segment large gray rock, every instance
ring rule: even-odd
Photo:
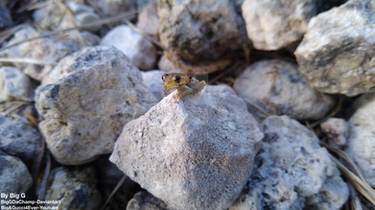
[[[57,205],[53,205],[59,209],[80,210],[88,210],[99,209],[101,202],[101,197],[100,193],[97,188],[97,179],[95,176],[95,171],[93,167],[84,167],[71,169],[63,167],[53,169],[49,178],[49,184],[46,193],[45,200],[58,200],[61,202]]]
[[[335,164],[330,158],[326,149],[319,146],[319,140],[312,131],[286,116],[270,116],[263,122],[263,126],[265,137],[261,144],[260,153],[257,155],[253,174],[250,180],[250,188],[256,192],[248,195],[254,200],[260,200],[261,204],[261,208],[255,209],[296,209],[322,209],[329,210],[340,209],[347,199],[349,194],[348,187],[341,178],[338,170]]]
[[[302,39],[303,36],[306,31],[309,20],[318,13],[319,5],[322,1],[320,0],[292,0],[288,1],[278,0],[245,0],[242,6],[242,12],[246,25],[247,33],[255,48],[263,50],[277,50],[283,48],[289,47]]]
[[[200,65],[207,64],[214,61],[220,60],[223,56],[228,55],[231,51],[240,50],[247,47],[247,39],[245,27],[243,20],[236,10],[235,3],[229,0],[165,0],[158,1],[159,5],[158,12],[160,20],[159,36],[162,46],[171,51],[175,58],[175,62],[180,63],[183,61],[192,65]],[[219,69],[205,69],[206,73]]]
[[[375,68],[375,60],[371,58],[375,56],[375,15],[375,2],[371,0],[356,1],[349,1],[340,7],[334,8],[311,19],[308,25],[308,29],[303,40],[295,52],[299,66],[299,69],[306,77],[311,86],[322,92],[331,93],[340,93],[350,96],[354,96],[366,92],[373,91],[375,84],[374,74]]]
[[[13,47],[7,50],[6,51],[7,56],[11,57],[20,58],[29,58],[34,59],[41,62],[46,65],[29,64],[14,62],[13,64],[22,70],[24,73],[37,80],[42,80],[44,76],[48,74],[54,66],[60,59],[76,50],[77,48],[76,44],[61,41],[51,37],[48,37],[27,42]],[[27,26],[20,30],[15,33],[14,38],[9,41],[6,46],[10,45],[17,42],[30,38],[39,36],[43,33],[37,32],[33,27]]]
[[[48,83],[39,87],[35,96],[37,110],[44,119],[39,123],[39,127],[46,140],[48,147],[58,162],[65,164],[77,165],[92,161],[97,155],[111,153],[115,140],[120,133],[123,126],[129,121],[145,113],[156,101],[152,94],[148,92],[142,81],[141,73],[134,67],[123,53],[112,47],[99,46],[85,48],[65,59],[63,69],[54,69],[54,71],[62,72],[59,80]]]
[[[119,168],[149,192],[166,203],[171,209],[224,209],[229,207],[239,194],[250,175],[253,158],[257,152],[256,145],[263,138],[263,134],[260,130],[256,121],[247,111],[246,105],[228,86],[208,86],[195,96],[188,96],[182,100],[176,101],[177,92],[173,92],[152,108],[144,115],[126,124],[116,143],[115,148],[110,158]]]
[[[31,125],[21,121],[8,118],[0,116],[0,150],[2,150],[8,154],[16,156],[20,158],[31,168],[33,162],[36,156],[42,152],[42,138],[38,130],[31,126]]]
[[[152,69],[156,65],[157,57],[157,53],[156,49],[150,41],[145,38],[140,34],[134,31],[129,27],[125,25],[119,25],[107,33],[103,38],[100,45],[113,46],[122,51],[131,61],[135,66],[141,69]]]
[[[350,120],[351,125],[351,131],[347,146],[346,151],[358,165],[364,176],[366,178],[370,185],[375,187],[375,94],[369,94],[365,95],[359,99],[360,103],[358,108],[353,115]]]
[[[32,183],[32,178],[27,168],[22,161],[15,157],[9,155],[5,153],[0,150],[0,188],[2,193],[24,193],[31,187]]]
[[[319,119],[325,116],[328,111],[333,107],[335,101],[331,97],[320,93],[310,87],[305,80],[302,74],[298,73],[297,65],[281,60],[263,60],[255,63],[249,66],[235,81],[234,88],[239,95],[248,103],[250,108],[253,104],[254,105],[263,109],[267,112],[274,115],[282,115],[284,114],[296,119],[302,120],[311,119]]]
[[[168,208],[166,204],[164,202],[157,198],[153,196],[149,193],[145,191],[143,191],[135,194],[133,198],[129,201],[127,205],[126,210],[168,210]]]
[[[3,66],[5,67],[0,67],[0,102],[16,100],[27,101],[32,101],[34,94],[34,87],[30,80],[22,71],[15,67],[7,67]]]

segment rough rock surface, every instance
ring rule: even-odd
[[[370,185],[375,187],[375,94],[368,94],[359,99],[360,101],[360,106],[350,119],[351,127],[351,132],[346,151],[353,159],[356,162],[363,173],[364,177],[366,178]]]
[[[95,13],[94,9],[87,5],[82,4],[72,1],[68,1],[64,4],[60,2],[56,1],[48,1],[45,6],[36,10],[33,14],[34,21],[36,25],[43,29],[50,30],[54,30],[57,28],[69,28],[74,27],[78,25],[83,25],[92,23],[99,20],[99,16]],[[94,27],[86,28],[89,30],[94,31],[98,30],[100,26],[98,27]],[[68,8],[71,12],[71,14],[66,12]]]
[[[145,113],[156,101],[152,94],[148,92],[142,81],[141,73],[132,65],[127,57],[120,51],[112,47],[99,46],[85,48],[66,58],[62,69],[53,69],[62,73],[59,80],[39,87],[35,96],[37,110],[44,119],[39,123],[39,127],[46,140],[48,147],[59,163],[75,165],[86,163],[94,159],[98,155],[112,152],[114,142],[120,133],[123,126],[129,121]]]
[[[6,54],[10,57],[21,58],[29,58],[37,60],[46,64],[47,65],[26,64],[15,62],[14,65],[21,69],[24,73],[37,80],[42,80],[45,75],[49,73],[54,66],[60,59],[76,50],[77,46],[71,43],[64,42],[50,37],[46,38],[38,39],[31,41],[18,45],[6,50]],[[7,44],[7,46],[25,39],[41,35],[41,33],[36,31],[33,27],[26,27],[16,32],[13,39],[10,40]]]
[[[3,66],[5,67],[0,67],[0,102],[16,100],[31,101],[32,101],[34,93],[34,89],[33,85],[30,80],[22,71],[15,67],[7,67]]]
[[[95,172],[94,168],[90,167],[85,167],[70,169],[64,167],[60,167],[54,169],[51,173],[49,180],[51,184],[48,187],[46,193],[45,200],[58,200],[62,201],[56,206],[53,206],[59,209],[80,210],[88,210],[99,209],[101,202],[101,197],[100,193],[97,189],[97,180],[95,176]]]
[[[143,191],[135,194],[134,196],[128,203],[126,210],[168,210],[168,208],[166,204],[164,202],[157,198],[153,196],[149,193],[145,191]]]
[[[0,188],[2,193],[24,193],[31,187],[32,183],[32,178],[27,168],[22,161],[15,157],[9,155],[5,153],[0,150]]]
[[[250,180],[250,189],[256,189],[256,200],[261,200],[261,204],[263,208],[274,209],[324,209],[329,210],[340,209],[347,199],[349,194],[348,188],[344,181],[341,179],[340,174],[334,163],[330,158],[326,149],[319,146],[318,139],[312,131],[286,116],[269,116],[263,123],[263,127],[265,138],[261,144],[260,151],[256,158],[253,174]]]
[[[156,49],[150,41],[145,38],[140,34],[134,31],[129,27],[125,25],[119,25],[108,32],[101,42],[101,45],[113,46],[122,51],[126,56],[130,58],[131,62],[136,66],[141,69],[152,69],[156,65],[157,57],[157,53]]]
[[[31,168],[33,162],[38,154],[42,152],[42,138],[38,130],[33,127],[29,124],[25,123],[21,121],[8,118],[0,116],[0,150],[2,150],[8,154],[16,156],[20,158]]]
[[[164,91],[163,82],[161,78],[164,73],[162,71],[158,70],[154,70],[152,71],[142,72],[142,76],[144,83],[148,89],[148,91],[152,93],[159,102],[164,96]]]
[[[309,20],[318,13],[318,7],[321,0],[309,0],[311,1],[301,0],[284,1],[282,0],[245,0],[242,6],[242,12],[246,25],[247,33],[255,48],[262,50],[276,50],[290,46],[301,40],[306,31]]]
[[[308,29],[303,40],[295,52],[299,66],[299,69],[306,77],[311,86],[322,92],[331,93],[341,93],[349,96],[353,96],[374,90],[375,82],[374,71],[375,73],[375,59],[373,59],[375,54],[375,20],[374,16],[375,10],[375,2],[371,0],[365,0],[361,1],[349,1],[341,6],[334,8],[311,19],[308,25]]]
[[[310,87],[305,80],[302,74],[298,73],[297,65],[281,60],[265,60],[254,63],[247,68],[235,81],[234,88],[239,95],[249,104],[249,108],[254,105],[263,109],[270,114],[279,115],[283,115],[284,114],[296,119],[302,120],[311,119],[320,119],[334,106],[334,100],[330,97],[320,93]]]
[[[144,115],[126,124],[116,143],[110,159],[114,163],[131,178],[152,194],[162,200],[173,209],[224,209],[229,207],[239,194],[250,175],[253,157],[256,153],[256,146],[263,137],[257,123],[251,114],[247,112],[246,104],[227,86],[206,86],[199,94],[192,96],[188,96],[182,100],[176,101],[177,91],[173,92],[152,108]]]
[[[160,25],[160,23],[157,11],[157,1],[152,1],[146,5],[142,10],[138,17],[137,26],[138,30],[139,29],[146,34],[156,39],[158,38],[158,33]]]
[[[243,49],[247,42],[246,30],[243,20],[236,10],[235,2],[226,0],[164,0],[159,2],[158,13],[160,20],[159,36],[162,45],[167,49],[173,49],[174,53],[183,60],[193,64],[201,63],[204,61],[211,61],[219,59],[226,54],[234,50]]]
[[[329,118],[328,120],[324,122],[320,125],[321,127],[322,132],[328,137],[328,144],[334,147],[342,147],[346,146],[347,140],[349,138],[350,130],[350,126],[348,122],[343,119],[337,118]]]

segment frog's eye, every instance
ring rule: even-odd
[[[181,78],[178,74],[176,77],[175,75],[175,80],[178,82]]]
[[[189,76],[190,81],[192,78],[192,76]]]

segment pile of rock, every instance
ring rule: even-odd
[[[70,1],[49,1],[32,12],[33,25],[23,25],[0,46],[0,57],[10,59],[0,65],[0,191],[8,193],[27,193],[28,199],[60,200],[59,209],[99,209],[119,182],[123,183],[107,205],[107,209],[231,209],[341,209],[350,196],[349,187],[326,149],[318,143],[324,135],[331,147],[342,149],[354,160],[370,185],[375,187],[375,94],[371,93],[375,86],[374,36],[375,16],[375,4],[372,0],[324,1],[237,0],[204,0],[114,1],[106,0]],[[198,93],[178,99],[177,90],[165,97],[161,78],[164,72],[181,72],[200,75],[204,78],[222,76],[222,69],[232,80],[225,85],[218,82],[211,83]],[[91,24],[111,15],[117,15],[137,9],[141,10],[135,25],[122,21],[71,31],[67,35],[41,36],[50,31]],[[8,3],[0,3],[0,29],[14,25],[12,11],[7,10]],[[347,107],[342,106],[335,118],[325,119],[337,109],[339,94],[345,95]],[[316,130],[309,129],[306,122],[322,122]],[[43,37],[23,42],[36,36]]]

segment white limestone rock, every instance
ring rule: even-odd
[[[270,116],[262,123],[265,137],[260,146],[260,151],[256,157],[255,162],[256,163],[250,181],[249,189],[254,189],[257,193],[249,194],[253,200],[260,200],[261,204],[261,208],[255,209],[276,209],[274,210],[289,209],[293,210],[302,209],[314,209],[339,210],[349,197],[349,189],[345,182],[341,179],[340,174],[335,164],[330,158],[326,149],[319,146],[319,140],[313,132],[296,121],[286,116]]]
[[[141,69],[152,69],[156,65],[157,59],[157,53],[156,49],[150,41],[145,38],[140,34],[134,31],[129,27],[125,25],[119,25],[107,33],[103,38],[100,45],[113,46],[122,51],[131,61],[135,66]]]
[[[46,140],[48,147],[58,162],[69,165],[78,165],[89,162],[99,155],[112,152],[114,143],[124,125],[129,121],[138,117],[146,112],[156,101],[152,94],[148,92],[143,83],[140,71],[134,67],[122,52],[112,47],[99,46],[85,48],[69,56],[64,62],[63,68],[53,70],[61,72],[59,80],[38,87],[36,95],[36,107],[43,120],[39,123],[39,127]]]
[[[28,63],[24,63],[14,62],[13,64],[20,69],[26,74],[32,78],[38,80],[42,80],[45,75],[47,75],[60,59],[68,55],[77,50],[77,46],[70,42],[66,42],[50,37],[31,41],[18,45],[6,50],[5,52],[8,57],[17,58],[27,58],[34,59],[45,64],[43,65],[34,64]],[[7,46],[12,44],[23,40],[41,35],[43,33],[36,31],[33,27],[28,26],[16,32],[14,36],[6,45]]]
[[[254,105],[261,108],[268,113],[275,115],[287,115],[293,118],[301,120],[313,119],[317,120],[325,116],[330,111],[334,104],[334,101],[332,97],[320,93],[309,86],[302,74],[298,73],[297,65],[289,62],[273,59],[275,60],[269,60],[259,61],[249,66],[235,81],[233,86],[235,90],[248,104],[250,109]]]
[[[247,33],[255,48],[262,50],[278,50],[278,49],[290,47],[300,41],[307,29],[307,25],[310,19],[318,13],[319,7],[318,7],[322,0],[292,0],[288,1],[278,0],[245,0],[242,6],[242,12],[246,25]]]
[[[359,101],[358,106],[359,106],[351,118],[349,122],[351,123],[351,131],[347,146],[346,151],[358,165],[364,176],[367,180],[371,186],[375,187],[375,93],[365,95],[358,99]]]
[[[322,92],[329,93],[338,93],[353,96],[363,93],[374,91],[375,81],[374,73],[375,71],[375,9],[375,2],[371,0],[354,0],[320,14],[313,18],[309,21],[307,32],[295,52],[296,57],[299,65],[299,69],[305,76],[311,86]]]
[[[199,94],[192,96],[188,96],[182,100],[175,100],[177,92],[173,92],[152,108],[144,115],[126,124],[116,143],[110,159],[114,163],[132,179],[138,183],[149,192],[166,203],[171,209],[200,209],[208,210],[228,208],[236,199],[250,175],[252,167],[252,161],[257,151],[256,146],[263,137],[256,121],[247,110],[246,105],[228,86],[206,86]]]

